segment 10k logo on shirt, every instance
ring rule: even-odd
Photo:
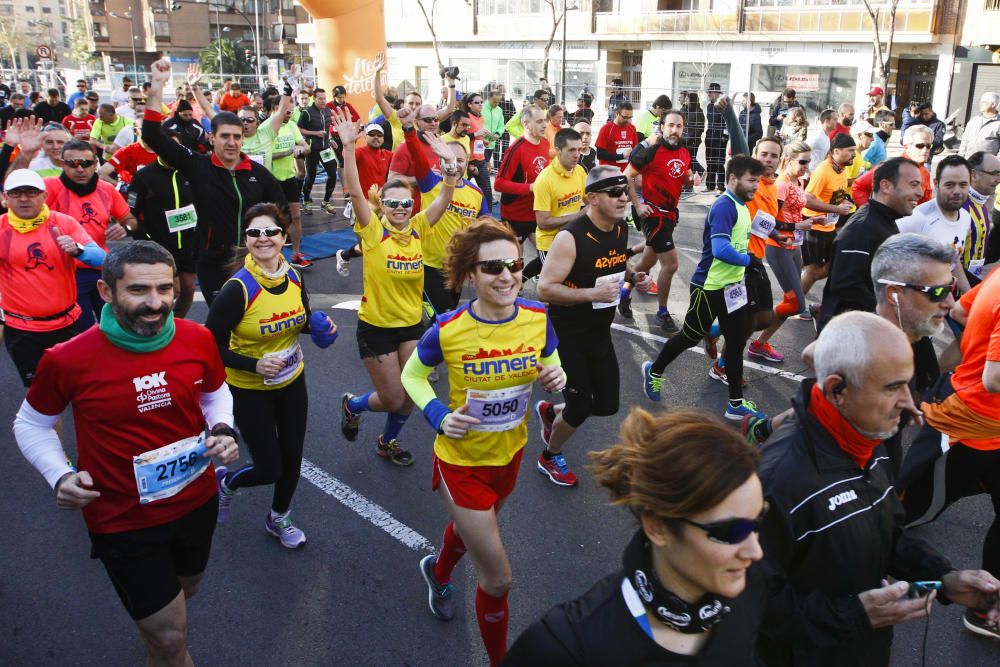
[[[136,377],[132,379],[136,392],[136,398],[139,412],[146,412],[151,410],[168,406],[172,404],[172,399],[167,387],[168,383],[165,377],[165,370],[153,374]]]

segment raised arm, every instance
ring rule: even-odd
[[[359,227],[364,228],[369,224],[371,217],[371,208],[366,195],[362,190],[355,153],[353,147],[359,134],[356,126],[349,115],[334,108],[331,115],[333,126],[343,144],[349,150],[344,150],[344,186],[350,195],[353,211]]]
[[[41,129],[44,124],[43,120],[30,117],[14,118],[9,125],[4,138],[4,143],[12,147],[20,146],[21,151],[15,159],[10,169],[27,168],[31,161],[39,152],[42,146]]]
[[[446,102],[444,107],[438,111],[438,118],[442,121],[446,120],[457,107],[456,100],[456,79],[450,76],[446,76],[448,91]]]
[[[382,76],[386,70],[386,58],[383,52],[380,68],[376,71],[374,78],[374,95],[379,108],[388,120],[395,110],[385,97],[382,87]]]
[[[197,102],[201,108],[205,116],[210,121],[214,118],[216,112],[211,103],[202,92],[200,84],[201,79],[200,64],[194,63],[189,65],[187,69],[186,80]]]
[[[162,119],[162,114],[157,110],[161,109],[163,88],[170,79],[171,75],[171,65],[167,60],[161,59],[151,65],[151,85],[147,95],[147,109],[144,115],[141,134],[142,140],[159,156],[190,178],[190,169],[195,163],[195,156],[192,151],[168,138],[161,133]]]

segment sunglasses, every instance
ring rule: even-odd
[[[799,165],[806,166],[810,163],[810,159],[798,159],[796,160]]]
[[[476,264],[484,274],[493,275],[500,275],[505,268],[512,274],[520,272],[524,266],[524,258],[518,258],[516,259],[500,259],[480,261]]]
[[[69,160],[64,160],[64,164],[72,168],[88,168],[96,164],[96,160],[80,159],[73,159]]]
[[[1000,176],[1000,170],[990,171],[982,169],[977,169],[974,171],[978,171],[981,173],[994,177]]]
[[[413,206],[414,202],[413,198],[408,198],[404,199],[383,199],[382,203],[385,207],[390,209],[405,208],[409,208]]]
[[[878,279],[878,284],[898,286],[923,293],[931,302],[940,302],[946,299],[949,294],[953,294],[957,286],[957,280],[953,278],[949,284],[934,285],[928,286],[913,284],[885,279]]]
[[[623,194],[627,194],[629,190],[627,186],[619,186],[617,187],[613,187],[602,190],[596,191],[596,193],[602,193],[607,195],[612,198],[620,198]]]
[[[706,531],[709,540],[718,543],[728,545],[738,545],[747,539],[751,533],[759,532],[763,522],[764,517],[768,510],[768,504],[766,503],[757,519],[736,518],[710,523],[701,523],[682,517],[681,521]]]
[[[264,228],[249,228],[245,230],[246,236],[253,238],[258,238],[263,235],[269,238],[276,236],[283,233],[283,230],[279,227],[268,227]]]
[[[918,143],[917,144],[913,144],[913,146],[917,149],[924,149],[931,148],[933,144]]]
[[[240,121],[243,124],[251,123],[255,123],[257,122],[257,118],[241,118]]]
[[[381,137],[385,136],[382,133],[373,131],[368,133],[367,132],[367,136],[372,137]]]
[[[426,117],[418,118],[419,121],[427,123],[438,122],[439,122],[439,119],[435,116],[433,117]]]

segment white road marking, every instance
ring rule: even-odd
[[[428,539],[394,518],[388,511],[359,493],[343,482],[325,472],[307,459],[302,459],[301,477],[305,479],[333,498],[407,547],[420,553],[433,553],[437,550]]]

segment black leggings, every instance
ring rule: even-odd
[[[427,300],[431,304],[438,315],[454,310],[458,305],[460,294],[447,288],[442,270],[424,264],[424,294]]]
[[[750,309],[747,304],[731,313],[727,312],[723,289],[707,290],[695,285],[690,286],[690,302],[681,331],[665,343],[651,369],[653,373],[660,375],[683,351],[696,345],[704,338],[713,322],[718,319],[722,335],[726,338],[723,355],[731,400],[742,399],[743,354],[750,331]]]
[[[274,484],[272,510],[279,513],[287,512],[299,480],[308,411],[308,398],[304,371],[294,382],[280,389],[254,390],[230,386],[234,401],[234,415],[239,431],[251,453],[254,463],[228,475],[227,485],[231,489]]]
[[[199,286],[205,299],[207,305],[210,307],[214,300],[231,274],[224,266],[223,264],[217,261],[199,261],[196,266],[196,273]]]
[[[475,177],[475,181],[482,191],[483,195],[483,200],[492,213],[493,199],[492,187],[490,180],[488,161],[484,159],[482,160],[470,160],[469,165],[477,167],[477,173]]]
[[[618,413],[620,388],[619,367],[610,334],[600,337],[569,327],[556,326],[561,364],[567,377],[567,384],[563,393],[566,406],[562,413],[564,421],[573,428],[578,428],[590,416],[610,416]]]
[[[305,202],[312,202],[312,191],[317,172],[318,166],[321,162],[320,155],[322,151],[313,149],[306,157],[305,162],[305,177],[303,181],[302,190],[303,198]],[[323,167],[327,174],[327,179],[325,187],[324,202],[329,201],[337,180],[337,163],[334,159],[328,162],[323,162]]]

